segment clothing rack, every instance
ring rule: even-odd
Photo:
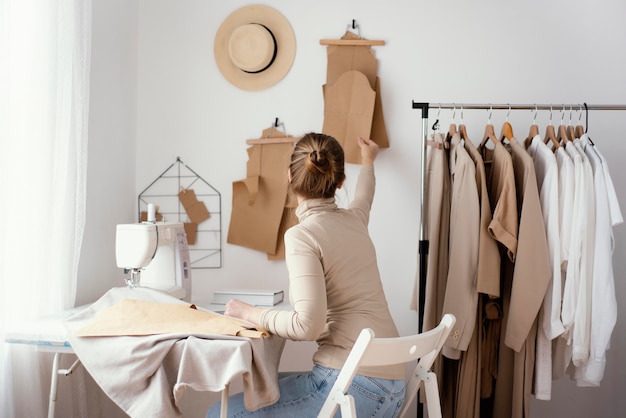
[[[428,254],[429,250],[429,242],[427,238],[427,226],[424,222],[423,216],[427,203],[425,199],[427,152],[428,118],[430,108],[443,109],[458,109],[462,111],[467,109],[500,110],[551,110],[580,110],[585,109],[586,121],[588,123],[588,110],[598,110],[621,111],[626,110],[626,104],[610,104],[590,105],[586,103],[568,104],[525,104],[457,103],[438,103],[418,102],[412,101],[412,109],[421,109],[422,128],[421,145],[422,152],[421,165],[420,202],[421,209],[418,251],[419,255],[419,290],[418,313],[418,332],[422,332],[424,312]],[[417,416],[421,418],[423,414],[423,405],[418,402]]]

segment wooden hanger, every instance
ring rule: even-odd
[[[270,144],[291,143],[295,143],[301,138],[297,137],[287,136],[289,137],[272,137],[253,139],[247,139],[245,143],[253,145],[262,144]]]
[[[528,148],[532,142],[533,138],[537,135],[539,134],[539,129],[536,123],[537,110],[537,106],[535,104],[535,110],[533,116],[532,124],[530,127],[528,136],[525,140],[524,142],[525,148]]]
[[[485,130],[484,135],[479,147],[481,148],[485,146],[488,140],[489,140],[495,144],[495,143],[499,142],[495,134],[494,127],[492,124],[488,123],[485,128]]]
[[[511,110],[509,106],[509,108],[506,119],[502,126],[500,138],[501,142],[505,139],[509,140],[509,141],[514,137],[512,125],[508,122],[508,120],[510,113]]]
[[[547,144],[548,142],[552,142],[553,148],[553,150],[556,150],[560,145],[559,140],[557,139],[554,126],[550,123],[547,127],[546,129],[546,133],[544,138],[544,142]]]
[[[468,134],[467,135],[466,125],[461,123],[458,127],[461,138],[462,139],[467,142],[468,141],[470,141]]]
[[[563,116],[565,111],[565,107],[564,105],[561,111],[561,119],[558,130],[557,139],[558,141],[564,145],[569,142],[570,142],[569,136],[567,131],[567,127],[563,124]]]
[[[532,142],[533,138],[538,135],[539,135],[539,129],[537,125],[533,123],[530,127],[529,133],[527,138],[525,139],[524,144],[526,148],[528,148]]]
[[[507,121],[506,120],[503,124],[500,137],[502,142],[505,138],[506,139],[510,141],[514,137],[512,125]]]
[[[575,131],[575,127],[572,125],[568,125],[567,128],[567,132],[568,138],[570,141],[574,141],[577,137]]]
[[[260,138],[252,139],[247,139],[246,143],[251,145],[264,144],[274,144],[289,143],[293,143],[297,142],[301,138],[295,137],[279,131],[277,128],[282,125],[284,130],[284,123],[278,121],[277,117],[272,126],[264,130]]]
[[[466,142],[471,142],[469,136],[467,132],[466,126],[463,122],[463,107],[461,104],[460,115],[460,123],[458,126],[458,131],[462,140]]]
[[[567,131],[567,127],[565,125],[561,124],[560,126],[559,124],[557,139],[560,143],[565,144],[569,142],[570,142],[569,136]]]
[[[351,39],[322,39],[319,44],[328,46],[328,45],[351,46],[382,46],[386,44],[384,40]]]
[[[494,127],[491,123],[492,108],[490,107],[489,111],[488,122],[485,128],[483,138],[479,146],[479,148],[483,148],[486,144],[488,140],[490,140],[495,144],[499,142],[495,134]]]
[[[569,123],[567,126],[567,134],[568,138],[570,141],[574,141],[576,139],[576,135],[574,126],[571,124],[572,120],[572,108],[570,105]]]
[[[361,38],[359,26],[353,18],[352,23],[347,26],[347,29],[344,35],[341,39],[324,39],[320,40],[320,45],[329,45],[352,46],[380,46],[385,45],[385,41],[381,40],[369,40]],[[350,31],[350,27],[353,30],[357,30],[357,34]]]
[[[447,134],[448,138],[452,138],[457,132],[457,126],[455,123],[451,123],[449,127],[448,133]]]
[[[553,151],[557,151],[556,150],[560,145],[558,140],[556,136],[555,129],[552,123],[552,106],[550,106],[550,116],[549,123],[546,129],[546,133],[544,137],[544,143],[548,145],[548,142],[552,142],[553,147]]]

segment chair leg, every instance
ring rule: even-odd
[[[436,374],[430,371],[428,374],[428,379],[424,381],[426,400],[429,418],[442,418],[440,400]]]
[[[349,417],[353,418],[357,418],[356,414],[356,410],[355,403],[353,396],[347,394],[342,397],[340,402],[341,414],[342,418],[346,418]]]

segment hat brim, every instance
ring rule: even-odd
[[[240,89],[253,91],[268,88],[283,79],[290,69],[295,58],[296,44],[295,35],[291,26],[285,17],[275,9],[262,5],[249,5],[236,10],[227,17],[217,30],[214,42],[214,54],[217,65],[223,76],[231,83]],[[231,61],[228,51],[228,42],[233,31],[240,26],[251,23],[261,24],[269,29],[275,37],[277,49],[275,59],[268,68],[258,73],[249,73],[240,69]]]

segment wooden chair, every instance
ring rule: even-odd
[[[414,335],[392,338],[375,338],[373,330],[366,328],[361,331],[320,412],[317,418],[326,418],[333,417],[338,407],[341,407],[341,417],[356,417],[356,410],[353,397],[347,393],[353,379],[360,367],[371,366],[386,366],[398,364],[404,364],[418,360],[415,371],[407,378],[405,400],[399,416],[402,417],[416,396],[421,385],[424,384],[428,414],[428,418],[441,418],[441,409],[436,375],[430,369],[447,338],[455,322],[455,317],[451,314],[445,314],[438,326],[432,330]]]

